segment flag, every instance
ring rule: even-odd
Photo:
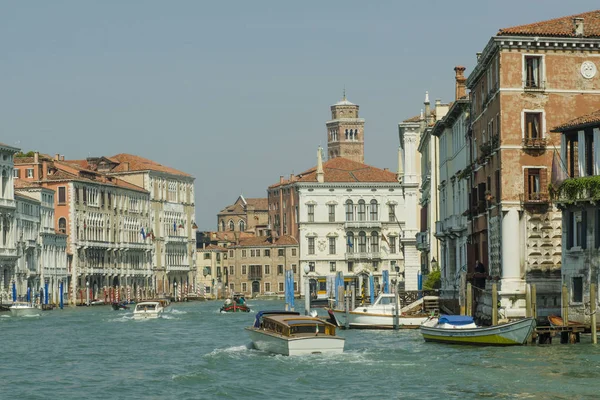
[[[140,232],[144,240],[146,239],[146,234],[144,228],[142,227]]]
[[[175,221],[173,224],[174,233],[175,232],[177,231],[177,226]]]
[[[347,243],[348,247],[351,247],[352,249],[353,245],[352,241],[350,237],[347,238]]]
[[[552,162],[552,170],[551,183],[556,191],[560,186],[568,177],[563,161],[560,158],[557,151],[555,149]]]
[[[184,227],[183,221],[179,224],[179,228],[183,229]]]

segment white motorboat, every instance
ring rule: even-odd
[[[336,321],[339,326],[346,326],[346,317],[348,320],[348,327],[351,329],[390,329],[394,328],[395,307],[395,295],[391,294],[381,293],[372,305],[363,305],[356,308],[346,314],[345,310],[334,309],[330,309],[329,313],[334,315]],[[398,325],[400,329],[415,329],[428,319],[429,315],[421,311],[423,301],[438,299],[436,296],[426,296],[407,306],[400,309],[398,313]]]
[[[420,329],[425,341],[457,344],[478,345],[492,345],[497,346],[520,345],[525,344],[527,340],[535,328],[536,322],[534,318],[525,318],[513,322],[487,327],[478,327],[470,316],[457,316],[443,315],[438,318],[431,318],[422,325]]]
[[[338,354],[343,352],[345,339],[335,335],[335,325],[315,317],[301,316],[299,312],[283,311],[261,311],[256,316],[254,326],[246,328],[252,341],[254,348],[273,353],[292,356],[296,355],[319,354]]]
[[[133,319],[148,319],[159,318],[163,314],[165,309],[168,305],[168,301],[164,300],[153,300],[151,301],[147,301],[141,302],[136,304],[133,314]]]
[[[15,302],[8,308],[13,316],[19,316],[17,317],[26,316],[36,316],[41,314],[41,310],[30,303],[26,302]]]

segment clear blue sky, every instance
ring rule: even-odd
[[[284,175],[301,172],[316,164],[316,146],[326,144],[325,121],[329,119],[329,106],[341,99],[344,85],[349,100],[360,105],[360,114],[365,120],[366,163],[395,170],[398,141],[397,122],[419,113],[426,89],[432,99],[454,100],[454,65],[463,64],[470,73],[477,56],[497,29],[598,9],[599,1],[533,1],[279,1],[70,1],[4,1],[0,6],[0,44],[2,52],[0,83],[0,142],[50,154],[60,153],[71,159],[125,152],[137,154],[195,175],[196,179],[196,220],[201,230],[216,229],[216,213],[242,193],[248,197],[266,197],[266,188]]]

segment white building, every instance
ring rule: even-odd
[[[269,188],[270,211],[293,210],[290,224],[298,226],[298,240],[300,247],[300,271],[308,265],[311,288],[321,298],[327,297],[328,291],[334,288],[326,283],[339,271],[343,271],[345,282],[355,282],[358,296],[370,296],[369,275],[373,274],[377,289],[382,283],[382,271],[390,271],[390,279],[396,276],[396,265],[400,274],[405,273],[405,259],[416,259],[416,250],[413,246],[406,247],[404,241],[409,238],[404,231],[405,222],[403,210],[405,209],[403,188],[396,173],[370,166],[338,156],[322,163],[322,149],[318,149],[318,166]],[[300,290],[304,294],[304,284]],[[407,281],[414,277],[406,277]]]
[[[469,208],[468,197],[470,173],[468,147],[466,138],[468,126],[469,104],[469,99],[457,99],[452,105],[446,115],[436,123],[432,130],[431,134],[439,139],[439,163],[438,176],[440,182],[438,186],[439,210],[439,219],[435,223],[435,234],[440,244],[441,291],[440,295],[442,299],[451,300],[454,306],[464,305],[464,286],[466,282],[467,266],[467,236],[468,220],[465,212]]]
[[[13,177],[14,165],[13,157],[20,149],[0,143],[0,301],[7,302],[10,298],[11,285],[15,272],[15,268],[18,256],[16,238],[16,224],[15,220],[16,208],[16,203],[14,197]]]

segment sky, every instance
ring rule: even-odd
[[[431,100],[454,101],[454,66],[465,65],[467,76],[476,63],[476,56],[499,29],[599,9],[598,0],[490,1],[293,1],[220,1],[40,0],[0,2],[0,104],[0,142],[48,154],[64,153],[66,160],[130,152],[196,176],[196,221],[200,230],[217,230],[217,213],[242,195],[246,197],[266,197],[268,186],[293,173],[299,173],[316,165],[317,147],[327,145],[325,122],[331,118],[330,106],[340,100],[345,87],[348,100],[360,106],[360,117],[365,119],[365,163],[397,170],[398,122],[419,114],[427,90]]]

